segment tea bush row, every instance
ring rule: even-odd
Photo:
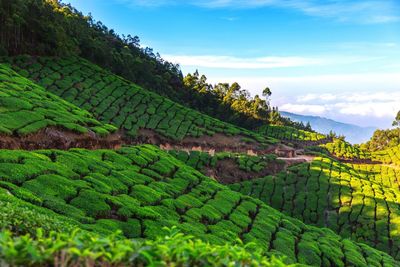
[[[397,166],[400,166],[400,146],[396,146],[380,151],[372,152],[372,158],[377,161],[379,161],[385,164],[389,164]]]
[[[29,80],[19,75],[12,70],[5,64],[0,64],[0,134],[10,135],[14,134],[21,135],[25,135],[36,132],[47,127],[58,127],[73,131],[80,133],[85,133],[92,131],[100,135],[106,135],[116,130],[116,128],[110,125],[105,125],[94,119],[90,113],[79,108],[74,105],[67,102],[55,95],[36,85]]]
[[[260,133],[267,136],[282,140],[291,141],[316,141],[325,140],[327,137],[324,135],[319,133],[306,131],[294,128],[289,126],[267,125],[266,125],[259,128],[258,131]]]
[[[118,230],[127,238],[138,238],[155,239],[166,234],[164,227],[177,227],[182,233],[194,236],[212,244],[220,245],[236,243],[239,238],[245,244],[252,242],[266,253],[285,256],[285,263],[300,263],[317,266],[395,266],[399,264],[386,254],[363,244],[344,239],[328,229],[322,229],[306,225],[300,221],[284,215],[268,206],[260,200],[235,192],[198,172],[180,161],[153,146],[145,145],[132,147],[124,147],[118,150],[96,150],[72,149],[68,151],[53,150],[25,151],[0,150],[0,198],[19,199],[20,203],[28,203],[29,207],[34,206],[37,212],[43,216],[66,218],[70,223],[88,231],[93,231],[103,235],[111,234]]]
[[[189,136],[196,137],[218,133],[231,136],[240,135],[252,141],[265,144],[276,141],[273,139],[269,139],[255,133],[218,120],[178,104],[156,94],[144,89],[89,62],[79,58],[37,58],[26,56],[21,56],[13,58],[5,58],[11,63],[13,67],[23,75],[38,83],[49,91],[82,108],[91,112],[100,121],[114,125],[123,130],[130,136],[137,136],[139,129],[151,129],[164,136],[177,141]]]
[[[216,153],[212,156],[210,153],[198,151],[188,151],[170,150],[169,153],[186,164],[200,171],[204,172],[206,168],[215,168],[218,162],[222,160],[233,160],[236,164],[239,169],[248,172],[260,172],[269,166],[272,162],[279,163],[283,163],[273,154],[267,154],[260,156],[253,156],[244,154],[227,152],[222,152]]]
[[[47,235],[40,227],[36,232],[35,237],[28,235],[16,236],[10,231],[0,231],[0,266],[7,266],[115,266],[255,266],[278,267],[287,266],[276,256],[266,257],[262,250],[250,243],[246,245],[241,244],[229,245],[213,245],[183,234],[176,230],[176,228],[166,229],[168,234],[155,240],[135,240],[121,239],[116,235],[101,236],[91,233],[83,232],[78,229],[63,233],[57,232],[51,232]]]
[[[243,194],[258,198],[273,207],[308,224],[329,227],[341,236],[351,238],[357,241],[363,242],[387,252],[399,260],[400,236],[400,170],[377,164],[345,164],[327,157],[321,157],[308,164],[303,164],[290,167],[287,172],[282,172],[277,175],[230,185],[232,189]]]
[[[333,142],[322,145],[321,146],[321,147],[326,148],[329,152],[330,153],[335,156],[342,159],[349,159],[347,160],[356,159],[354,160],[360,159],[362,160],[371,159],[371,155],[369,152],[365,151],[358,146],[357,145],[353,145],[345,141],[343,141],[339,139],[335,139]]]

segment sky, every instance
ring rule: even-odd
[[[197,70],[207,76],[209,83],[237,81],[245,89],[249,90],[253,96],[260,93],[267,85],[272,91],[272,104],[283,110],[300,114],[321,116],[344,122],[365,126],[390,127],[395,114],[400,108],[400,0],[302,0],[98,0],[63,0],[86,14],[90,12],[96,20],[100,21],[120,34],[139,35],[143,47],[150,46],[165,59],[174,63],[179,63],[184,74]]]

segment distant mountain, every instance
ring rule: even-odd
[[[294,121],[302,122],[305,124],[309,122],[314,130],[321,133],[328,134],[331,130],[337,134],[346,136],[346,140],[353,144],[360,143],[368,141],[371,137],[373,133],[377,128],[375,127],[362,127],[357,125],[339,122],[329,119],[322,117],[316,116],[302,115],[281,111],[281,115],[289,118]]]

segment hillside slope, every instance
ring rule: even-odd
[[[120,228],[126,237],[143,237],[152,239],[164,234],[163,226],[177,226],[183,233],[190,234],[214,244],[222,244],[232,242],[239,238],[246,243],[250,241],[269,252],[286,256],[286,262],[298,262],[316,266],[395,266],[399,264],[386,254],[373,249],[363,244],[344,239],[329,230],[308,226],[297,220],[281,214],[260,201],[235,192],[198,172],[153,146],[144,145],[124,148],[116,151],[106,150],[91,151],[80,149],[74,149],[69,151],[47,150],[29,152],[4,150],[0,150],[0,176],[4,177],[0,183],[0,198],[4,201],[13,201],[17,198],[35,205],[40,213],[50,215],[54,213],[67,217],[82,228],[106,234]]]
[[[110,125],[101,123],[95,119],[90,113],[62,99],[14,72],[9,66],[0,63],[0,134],[1,142],[0,147],[26,148],[33,147],[47,147],[51,145],[57,147],[58,135],[63,135],[68,136],[69,141],[73,143],[77,146],[81,145],[85,142],[92,143],[94,147],[99,142],[107,143],[104,137],[116,131],[116,128]],[[44,135],[50,140],[44,140]]]
[[[276,140],[218,120],[178,104],[140,87],[80,58],[71,58],[67,59],[22,56],[3,59],[11,62],[13,67],[23,75],[38,83],[49,91],[82,108],[91,112],[99,120],[116,126],[129,136],[140,142],[159,144],[172,144],[176,145],[183,144],[189,146],[205,146],[209,149],[223,150],[227,147],[231,150],[236,149],[243,152],[249,149],[265,150],[269,145],[278,142]]]
[[[288,172],[283,172],[277,175],[235,184],[230,187],[240,192],[260,199],[275,208],[306,223],[330,228],[342,236],[365,242],[379,249],[387,252],[396,258],[400,258],[400,211],[399,199],[400,195],[398,177],[400,177],[400,169],[387,165],[378,164],[373,162],[362,163],[357,159],[352,162],[344,163],[326,156],[315,158],[313,162],[290,167]]]

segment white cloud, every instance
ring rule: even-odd
[[[298,104],[288,103],[279,107],[280,109],[281,110],[290,112],[295,113],[306,114],[319,115],[324,115],[322,114],[326,113],[327,109],[324,105],[302,104]]]
[[[182,66],[187,67],[197,67],[231,69],[260,69],[281,68],[294,67],[315,66],[339,64],[349,64],[380,59],[376,57],[360,57],[355,56],[351,57],[335,56],[306,57],[294,56],[271,56],[265,57],[245,58],[228,56],[206,55],[168,55],[162,55],[166,60],[174,63],[178,63]]]
[[[237,82],[241,84],[243,88],[246,88],[251,91],[253,95],[257,93],[260,94],[262,89],[268,85],[271,89],[273,93],[273,99],[282,96],[290,96],[297,99],[300,97],[309,97],[313,95],[323,95],[330,94],[334,96],[342,93],[351,92],[355,93],[370,92],[370,94],[381,91],[386,92],[400,92],[400,71],[389,73],[352,73],[346,74],[324,75],[294,76],[226,76],[216,75],[211,73],[206,75],[211,83],[224,82]],[[277,104],[285,104],[281,102]]]
[[[385,128],[390,126],[395,113],[400,109],[400,72],[393,73],[375,73],[353,74],[321,75],[295,77],[291,76],[281,77],[267,76],[263,77],[239,76],[233,77],[211,76],[208,75],[210,82],[214,83],[219,81],[232,83],[236,81],[244,88],[248,89],[253,95],[257,94],[261,94],[261,90],[267,86],[271,88],[272,92],[272,104],[285,111],[307,115],[316,115],[334,119],[338,121],[353,123],[366,126],[374,125]]]
[[[372,93],[368,92],[358,93],[348,93],[350,92],[337,95],[330,94],[316,95],[309,94],[302,97],[298,97],[298,101],[281,105],[281,110],[297,113],[331,116],[337,113],[344,115],[382,118],[386,117],[391,119],[397,111],[400,110],[400,92],[382,92]]]
[[[331,93],[319,94],[308,94],[301,96],[297,97],[297,102],[336,102],[341,101],[357,103],[364,102],[391,102],[395,99],[400,99],[400,93],[394,92],[395,93],[383,92],[377,92],[373,93],[369,92],[362,92],[360,93],[347,93],[335,94]],[[400,105],[399,108],[400,110]]]

